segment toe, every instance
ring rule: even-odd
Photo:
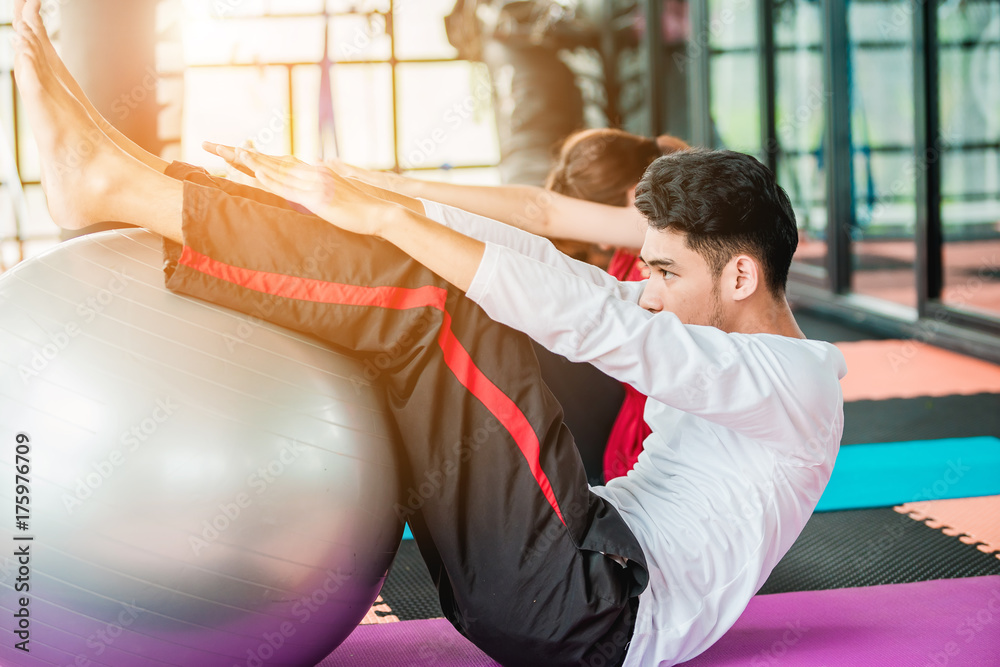
[[[11,41],[15,49],[19,54],[24,55],[31,52],[31,45],[29,39],[29,35],[23,30],[19,29],[15,28],[11,35]]]
[[[40,0],[28,0],[22,13],[23,20],[29,24],[34,30],[40,34],[45,32],[45,26],[41,14],[41,4]]]

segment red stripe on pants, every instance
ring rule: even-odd
[[[414,288],[356,286],[247,269],[225,264],[184,246],[179,263],[199,272],[248,289],[275,296],[319,303],[369,306],[399,310],[424,307],[435,308],[443,313],[444,319],[437,341],[443,353],[445,363],[462,385],[484,404],[515,440],[543,494],[565,526],[564,520],[552,487],[540,464],[540,443],[527,418],[514,402],[483,374],[452,331],[450,315],[445,308],[447,293],[445,289],[433,286]]]

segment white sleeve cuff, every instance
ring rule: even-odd
[[[479,304],[489,291],[498,268],[500,255],[505,249],[501,246],[487,241],[483,258],[466,294],[468,298]]]
[[[424,216],[434,221],[448,226],[444,219],[443,208],[441,204],[433,201],[420,198],[418,198],[424,208]]]

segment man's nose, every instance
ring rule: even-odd
[[[651,312],[657,313],[663,310],[663,306],[662,301],[652,288],[651,290],[649,283],[648,282],[639,300],[639,305],[643,308]]]

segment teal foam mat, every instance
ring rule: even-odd
[[[841,447],[828,487],[818,503],[816,512],[892,506],[908,502],[1000,494],[1000,437],[976,437],[851,445]]]
[[[831,479],[816,508],[817,512],[892,506],[908,502],[1000,494],[1000,437],[977,437],[850,445],[841,447]],[[413,539],[407,525],[402,539]]]

